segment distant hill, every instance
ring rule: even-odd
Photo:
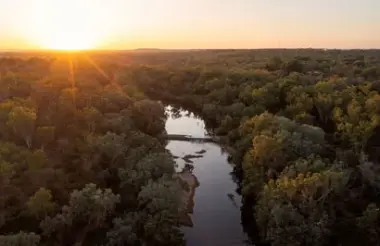
[[[140,51],[159,51],[163,49],[155,48],[138,48],[133,50]]]

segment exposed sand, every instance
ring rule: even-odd
[[[189,214],[193,213],[194,203],[194,198],[195,190],[199,185],[199,183],[196,177],[191,171],[185,170],[180,173],[177,174],[180,180],[186,184],[187,188],[183,190],[182,200],[185,208],[185,212],[181,214],[181,223],[185,226],[187,226],[192,227],[193,225],[191,218]]]

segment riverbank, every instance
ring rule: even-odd
[[[181,200],[185,208],[182,214],[180,215],[181,223],[184,226],[192,227],[193,223],[189,214],[192,214],[194,211],[194,200],[195,190],[199,185],[198,179],[190,171],[186,170],[187,171],[181,171],[183,172],[177,174],[177,176],[180,180],[184,184],[185,188],[183,191]]]

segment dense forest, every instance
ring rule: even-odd
[[[186,188],[175,176],[173,157],[165,149],[165,119],[164,104],[172,104],[199,113],[229,152],[244,199],[242,214],[244,224],[254,243],[274,245],[379,245],[380,233],[380,141],[380,50],[273,50],[142,51],[65,54],[30,53],[26,54],[3,54],[0,63],[0,234],[0,245],[32,246],[37,245],[185,245],[180,227],[180,217],[184,206],[180,200],[181,191]]]
[[[1,188],[0,205],[0,231],[5,235],[0,236],[0,245],[8,246],[59,245],[180,245],[184,242],[179,227],[179,218],[181,207],[179,197],[182,187],[174,175],[174,162],[171,156],[165,149],[161,135],[164,134],[165,118],[163,105],[148,99],[134,85],[123,82],[122,72],[117,66],[113,66],[94,69],[94,65],[83,57],[60,54],[57,58],[5,58],[1,59],[0,114],[0,184]]]

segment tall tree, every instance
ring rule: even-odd
[[[29,148],[33,147],[32,146],[32,138],[34,133],[35,127],[36,118],[37,118],[35,110],[30,108],[18,106],[13,108],[10,112],[8,116],[7,124],[14,132],[17,135],[23,139],[28,147]]]

